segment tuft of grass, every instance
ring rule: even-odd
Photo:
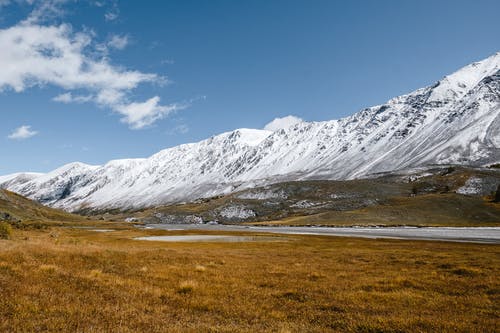
[[[189,294],[193,292],[197,286],[197,285],[196,281],[190,280],[185,280],[187,281],[182,281],[177,289],[177,292],[180,294]]]
[[[296,291],[287,291],[276,296],[280,297],[278,298],[282,298],[290,301],[294,301],[303,303],[307,301],[307,297],[303,294]]]
[[[59,268],[55,265],[49,264],[43,264],[39,266],[39,268],[41,271],[54,272]]]
[[[451,273],[455,274],[456,275],[469,277],[473,277],[481,274],[481,270],[476,268],[467,267],[463,267],[463,266],[452,270]]]
[[[317,272],[311,272],[309,275],[309,279],[313,281],[315,281],[325,277],[326,276],[322,274]]]
[[[12,233],[12,228],[9,223],[4,222],[0,222],[0,239],[4,239],[6,240],[11,239]]]
[[[102,274],[102,270],[98,269],[93,269],[88,273],[88,277],[91,278],[95,279],[101,277],[103,273]]]
[[[204,272],[206,271],[206,267],[202,265],[196,265],[195,267],[195,271],[198,272]]]

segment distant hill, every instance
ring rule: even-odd
[[[5,221],[18,226],[35,222],[78,222],[84,221],[86,219],[81,216],[68,213],[61,210],[50,208],[42,205],[36,202],[9,191],[0,189],[0,221]]]

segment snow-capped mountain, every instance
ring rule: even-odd
[[[291,127],[273,130],[240,129],[218,135],[197,143],[185,144],[164,150],[146,159],[113,160],[102,166],[92,166],[80,163],[69,164],[46,174],[19,174],[0,177],[0,186],[52,206],[70,210],[116,208],[137,208],[222,194],[254,186],[286,180],[317,179],[346,179],[360,177],[373,173],[436,164],[483,165],[500,162],[500,52],[484,60],[471,64],[448,76],[433,85],[392,99],[385,104],[367,108],[349,117],[325,122],[295,122]]]

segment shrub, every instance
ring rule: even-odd
[[[190,281],[185,281],[180,283],[177,292],[181,294],[188,294],[194,291],[194,290],[196,286],[197,285],[195,281],[192,281],[188,280]]]
[[[10,239],[12,234],[12,228],[8,223],[4,222],[0,222],[0,239]]]

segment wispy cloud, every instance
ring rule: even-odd
[[[127,46],[129,42],[128,36],[124,35],[124,36],[117,35],[113,35],[108,42],[107,45],[112,48],[120,50],[124,49]]]
[[[117,19],[119,15],[120,14],[116,11],[110,11],[106,13],[105,14],[104,16],[106,21],[113,21]]]
[[[163,65],[171,65],[175,63],[176,62],[172,59],[164,59],[159,62]]]
[[[168,135],[185,134],[189,132],[189,127],[185,124],[180,124],[171,129],[166,132],[167,136]]]
[[[54,97],[53,101],[67,104],[72,103],[84,103],[88,102],[93,101],[94,97],[95,96],[89,95],[77,95],[73,96],[71,92],[67,92]]]
[[[34,4],[34,8],[30,15],[21,23],[26,24],[37,24],[55,18],[63,16],[64,14],[63,4],[69,1],[67,0],[44,0],[38,1],[26,0],[26,2],[30,4]]]
[[[46,19],[62,13],[61,5],[67,0],[48,0],[39,2],[27,19],[11,27],[0,30],[0,44],[2,48],[0,55],[0,91],[12,89],[18,93],[32,87],[50,85],[61,87],[65,91],[52,100],[64,103],[79,103],[92,102],[103,108],[108,108],[121,115],[121,121],[127,124],[133,129],[140,129],[150,125],[174,111],[186,107],[178,104],[161,105],[159,96],[153,96],[144,101],[132,101],[129,94],[139,85],[145,83],[156,83],[161,84],[167,82],[166,78],[153,73],[145,73],[135,70],[130,70],[111,64],[110,60],[102,49],[102,44],[97,43],[93,32],[85,31],[75,32],[69,24],[42,24]],[[128,37],[116,35],[111,38],[107,45],[117,49],[126,48]],[[84,94],[73,95],[72,91],[84,92]]]
[[[104,17],[106,21],[114,21],[119,18],[120,11],[116,2],[113,2],[112,7],[105,13]]]
[[[12,2],[9,0],[0,0],[0,7],[6,6],[10,4]]]
[[[31,130],[31,126],[27,125],[23,125],[15,129],[8,137],[9,139],[16,140],[24,140],[32,137],[38,134],[38,132],[33,130]]]

